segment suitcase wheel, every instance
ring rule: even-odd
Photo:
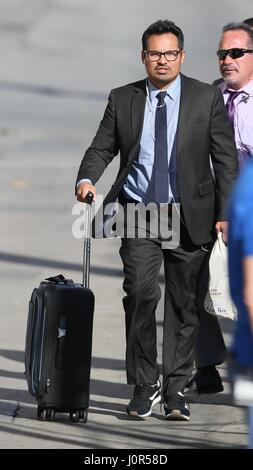
[[[37,417],[42,420],[44,421],[49,420],[54,420],[55,416],[55,410],[51,408],[43,408],[39,406],[37,408]]]
[[[71,411],[69,417],[71,421],[76,422],[81,422],[85,423],[87,422],[87,418],[88,412],[87,414],[87,409],[79,409],[79,410],[72,412]]]

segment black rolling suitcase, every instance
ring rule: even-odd
[[[68,412],[72,421],[86,422],[89,403],[89,392],[94,304],[94,294],[89,288],[90,258],[90,228],[92,193],[89,193],[87,208],[86,233],[84,239],[83,284],[77,284],[61,275],[49,278],[40,283],[39,287],[33,290],[29,306],[26,336],[25,355],[25,371],[29,391],[36,399],[38,404],[37,413],[38,418],[45,420],[54,419],[55,412]]]

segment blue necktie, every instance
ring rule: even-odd
[[[159,203],[164,203],[168,202],[169,196],[169,192],[168,175],[169,171],[168,166],[167,141],[167,110],[166,103],[164,100],[167,93],[166,90],[158,93],[156,97],[158,101],[155,118],[155,137],[154,154],[153,179],[153,190],[154,202]]]

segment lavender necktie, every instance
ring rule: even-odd
[[[229,96],[225,106],[227,110],[228,116],[233,128],[234,128],[234,119],[235,107],[234,100],[235,100],[237,96],[241,94],[241,91],[236,91],[228,90]]]

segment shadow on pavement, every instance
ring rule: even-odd
[[[82,272],[83,269],[81,264],[64,262],[55,260],[29,256],[14,254],[0,252],[0,261],[11,263],[23,264],[25,265],[47,267],[57,269],[67,270],[74,271],[78,271]],[[91,274],[97,275],[121,277],[123,276],[121,269],[101,267],[96,267],[92,266],[91,269]]]
[[[109,358],[99,357],[92,357],[92,368],[98,368],[112,370],[125,370],[125,361],[120,359]],[[10,359],[17,362],[24,362],[25,355],[24,351],[17,350],[1,349],[0,350],[0,356]],[[0,376],[1,374],[4,371],[0,371]]]
[[[53,97],[61,97],[82,100],[103,101],[104,103],[107,99],[107,94],[99,92],[70,90],[59,88],[52,87],[48,86],[37,85],[25,83],[0,80],[0,90],[19,92],[39,95]]]
[[[47,441],[52,449],[52,442],[66,444],[69,446],[79,446],[83,448],[105,449],[130,448],[142,448],[143,442],[145,442],[145,448],[153,448],[157,449],[170,447],[177,448],[215,449],[216,448],[232,448],[229,444],[219,445],[216,441],[211,439],[209,434],[201,439],[197,436],[195,437],[176,434],[175,436],[169,434],[174,432],[174,426],[168,427],[167,421],[159,433],[156,427],[154,432],[154,425],[155,419],[151,419],[140,427],[138,423],[132,420],[133,428],[120,429],[118,425],[105,425],[89,421],[85,424],[79,423],[71,423],[68,419],[66,415],[59,415],[58,423],[65,426],[55,433],[55,425],[57,421],[52,423],[52,430],[50,430],[50,423],[46,422],[46,427],[42,421],[40,427],[33,428],[33,419],[29,427],[27,423],[25,428],[17,421],[15,427],[2,424],[0,426],[0,432],[13,434],[17,436],[22,434],[22,438],[28,438],[28,443],[30,442],[29,438],[40,440]],[[82,427],[85,434],[81,437],[75,434],[76,429]],[[235,445],[234,449],[243,447]],[[197,427],[196,433],[200,431]],[[161,422],[157,425],[161,427]],[[32,448],[37,448],[34,444]],[[134,441],[134,447],[131,445]],[[71,432],[71,437],[68,436]],[[191,434],[193,430],[191,427]],[[188,429],[184,428],[184,431]]]

